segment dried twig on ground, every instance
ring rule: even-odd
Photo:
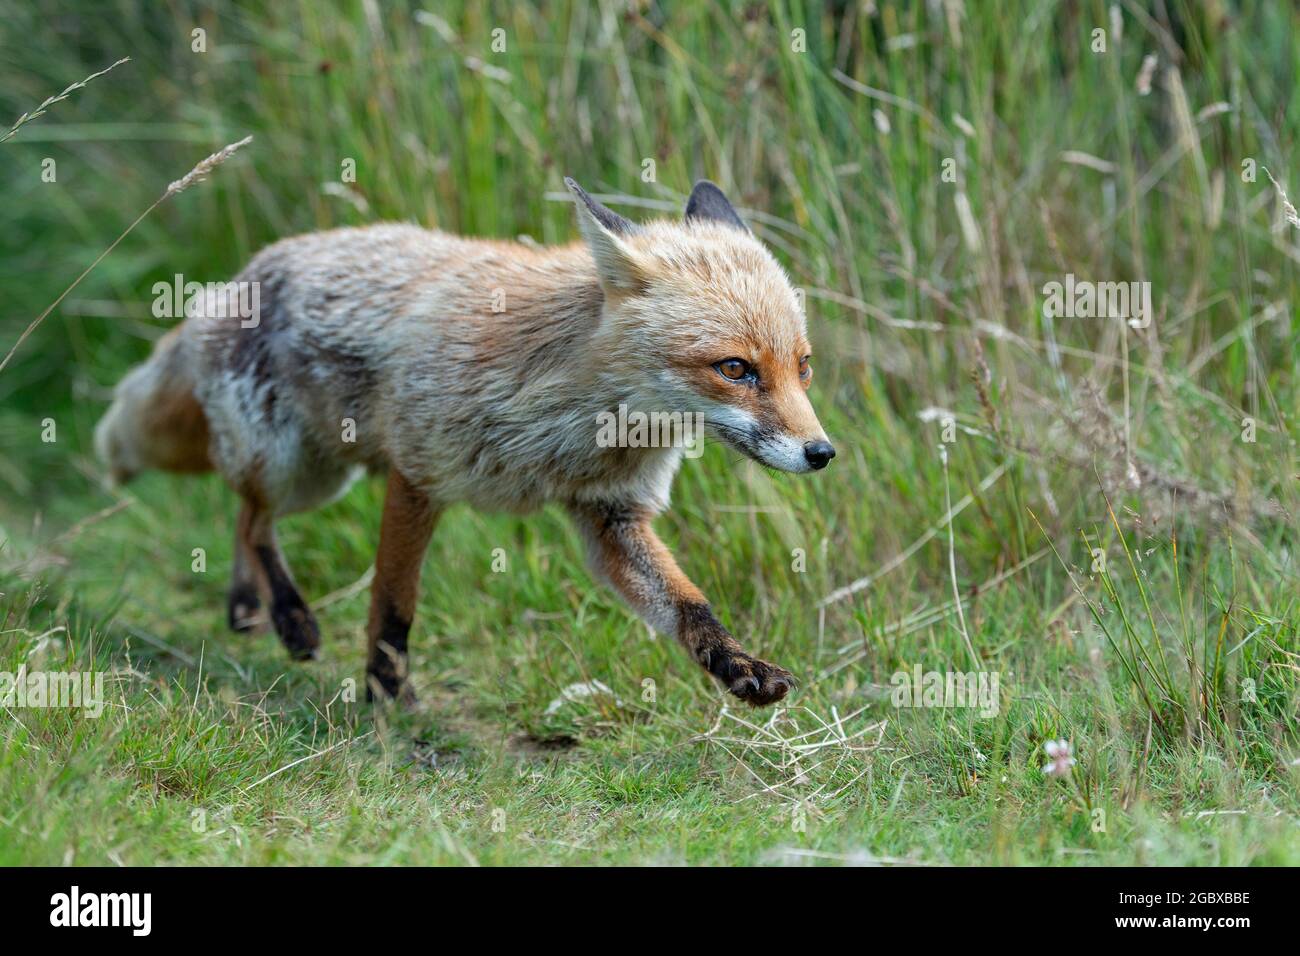
[[[720,747],[744,769],[759,788],[741,799],[768,793],[795,806],[813,810],[818,802],[828,803],[851,787],[871,769],[867,756],[879,748],[888,721],[865,721],[854,727],[867,709],[866,705],[841,718],[834,706],[828,720],[806,707],[776,708],[764,724],[753,723],[724,706],[712,728],[695,739]],[[841,769],[854,774],[845,781]],[[807,723],[816,724],[805,730]]]

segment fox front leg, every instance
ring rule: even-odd
[[[678,567],[673,557],[651,527],[651,512],[643,506],[618,503],[598,504],[580,503],[569,506],[587,541],[592,568],[618,591],[624,600],[656,630],[674,635],[699,664],[726,686],[731,693],[752,706],[766,706],[784,698],[793,685],[793,676],[785,669],[750,656],[714,616],[705,597]]]

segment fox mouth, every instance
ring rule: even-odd
[[[804,452],[804,442],[790,435],[761,428],[740,428],[715,419],[709,421],[721,437],[731,446],[752,460],[764,466],[788,473],[806,473],[817,469],[809,461]]]
[[[713,418],[709,420],[709,424],[731,445],[752,458],[757,458],[754,437],[754,429],[746,428],[739,428]]]

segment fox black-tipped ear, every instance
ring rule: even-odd
[[[565,186],[574,194],[579,212],[579,226],[595,260],[602,285],[607,291],[632,292],[641,289],[645,283],[645,275],[632,248],[624,240],[638,233],[639,227],[606,207],[592,197],[571,178],[565,177]]]
[[[709,180],[701,180],[696,183],[688,200],[685,211],[685,221],[711,221],[749,232],[748,228],[732,206],[720,188]]]
[[[589,195],[572,177],[565,177],[564,181],[566,186],[590,215],[600,226],[618,236],[629,236],[637,231],[636,225],[609,209]]]

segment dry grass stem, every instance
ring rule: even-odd
[[[7,366],[20,346],[44,320],[80,283],[94,269],[133,231],[135,227],[166,199],[182,191],[205,177],[215,168],[226,160],[237,150],[253,140],[249,136],[207,157],[182,178],[171,183],[165,192],[137,217],[37,318],[30,323],[0,363],[0,373]]]
[[[22,114],[7,132],[0,136],[0,144],[13,137],[20,128],[43,115],[50,106],[68,98],[70,94],[84,87],[93,80],[106,74],[118,66],[129,61],[130,57],[125,57],[118,60],[105,69],[92,74],[82,80],[67,87],[60,93],[45,100],[34,111]]]

